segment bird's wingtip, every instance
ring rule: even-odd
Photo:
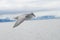
[[[13,26],[14,29],[16,26]]]

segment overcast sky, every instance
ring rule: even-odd
[[[60,9],[60,1],[58,0],[0,0],[0,10],[14,10],[27,9]]]

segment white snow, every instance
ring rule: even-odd
[[[13,26],[15,22],[12,22],[0,23],[0,40],[60,40],[60,19],[53,19],[55,20],[52,19],[50,20],[42,20],[28,21],[24,21],[22,24],[15,28],[13,28]]]

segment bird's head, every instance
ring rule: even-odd
[[[34,13],[31,13],[31,15],[35,17]]]

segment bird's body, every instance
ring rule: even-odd
[[[31,14],[24,14],[16,17],[15,19],[17,19],[17,20],[14,26],[12,27],[14,28],[18,26],[20,24],[25,20],[29,20],[35,16],[33,13],[29,13]]]

